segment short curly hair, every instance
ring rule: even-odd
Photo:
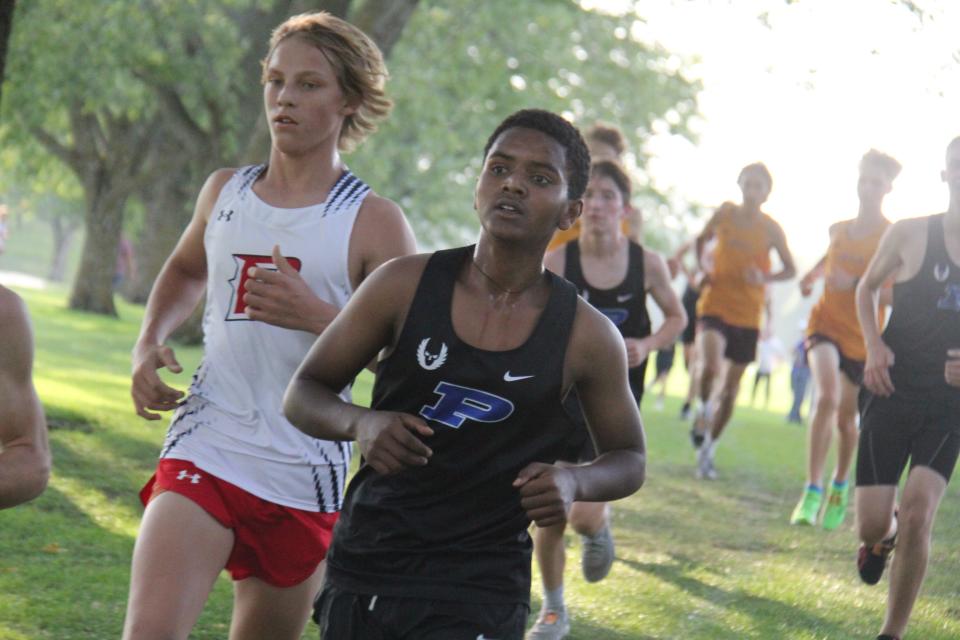
[[[623,155],[627,148],[627,142],[621,130],[615,126],[598,121],[588,128],[584,134],[585,139],[602,143],[612,148],[615,152],[618,158]]]
[[[267,54],[262,63],[264,82],[268,62],[277,46],[286,39],[295,36],[302,37],[322,51],[333,68],[341,90],[349,103],[357,109],[345,117],[337,145],[341,150],[348,151],[356,147],[368,135],[376,129],[377,121],[385,117],[392,109],[392,102],[386,95],[384,87],[389,74],[380,49],[364,32],[349,23],[325,11],[295,15],[278,26],[272,33]]]
[[[568,199],[575,200],[582,198],[588,181],[590,168],[590,156],[585,142],[578,129],[572,124],[557,114],[541,109],[525,109],[513,113],[501,122],[488,139],[484,148],[483,159],[485,160],[492,146],[501,134],[510,128],[526,128],[538,131],[552,138],[564,148],[566,165],[565,170],[568,183]]]
[[[613,160],[604,159],[596,161],[591,165],[590,176],[603,176],[612,180],[621,194],[625,205],[630,203],[632,192],[632,182],[626,171],[621,164]]]
[[[875,149],[871,148],[868,152],[865,153],[861,159],[859,167],[862,172],[864,166],[869,165],[876,167],[887,176],[887,178],[891,183],[898,176],[902,168],[901,163],[891,156]]]
[[[754,162],[743,167],[738,176],[738,183],[748,173],[756,173],[766,180],[769,190],[772,190],[773,182],[771,173],[764,163],[760,162]]]

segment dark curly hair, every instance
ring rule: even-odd
[[[513,113],[500,123],[486,142],[483,155],[484,161],[497,138],[505,131],[512,128],[526,128],[536,130],[552,138],[565,149],[566,175],[568,183],[568,199],[575,200],[582,197],[588,181],[590,166],[590,156],[585,142],[577,128],[557,114],[542,109],[525,109]]]

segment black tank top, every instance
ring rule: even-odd
[[[960,349],[960,266],[951,261],[946,249],[943,223],[944,213],[927,218],[927,239],[924,259],[919,272],[910,280],[894,284],[893,290],[893,307],[890,319],[882,338],[894,353],[895,359],[890,371],[896,395],[904,399],[928,401],[935,398],[960,401],[960,389],[947,385],[944,378],[947,349]]]
[[[651,322],[647,311],[644,264],[644,249],[633,241],[628,242],[629,249],[627,273],[623,281],[612,289],[598,289],[588,283],[583,273],[580,258],[579,242],[573,241],[566,244],[565,257],[564,277],[574,285],[583,298],[612,321],[624,337],[641,338],[651,335]],[[629,383],[637,402],[642,397],[646,367],[645,362],[629,370]]]
[[[553,463],[561,452],[572,428],[564,421],[542,419],[559,411],[564,360],[577,302],[576,290],[561,278],[547,272],[551,289],[549,300],[528,340],[516,349],[495,352],[479,349],[460,341],[452,326],[451,307],[456,278],[473,253],[473,246],[437,252],[428,260],[394,351],[378,365],[371,406],[375,409],[403,412],[424,417],[435,434],[423,440],[434,450],[428,465],[384,477],[363,463],[349,486],[328,558],[328,580],[352,592],[468,602],[529,603],[531,547],[527,518],[512,483],[522,468],[534,461]]]

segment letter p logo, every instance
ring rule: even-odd
[[[434,391],[442,397],[432,406],[426,405],[421,408],[420,415],[427,419],[439,422],[457,430],[467,419],[479,422],[491,423],[503,421],[513,413],[514,405],[509,400],[487,392],[446,382],[439,382]]]

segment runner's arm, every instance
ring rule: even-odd
[[[394,412],[373,410],[345,402],[337,394],[382,350],[391,348],[398,336],[425,263],[424,255],[398,259],[372,274],[317,340],[292,378],[284,397],[284,413],[293,425],[311,437],[332,440],[356,440],[367,462],[381,473],[392,473],[410,466],[426,464],[431,451],[416,435],[429,436],[433,433],[420,417]]]
[[[592,463],[571,467],[535,462],[523,468],[513,483],[520,495],[521,503],[528,517],[542,527],[565,522],[567,512],[573,501],[603,502],[625,497],[635,492],[644,483],[646,460],[644,432],[638,409],[629,387],[626,358],[620,335],[613,324],[583,300],[579,300],[573,332],[568,348],[564,379],[576,386],[590,432],[599,454]]]
[[[203,242],[206,225],[213,207],[223,186],[233,174],[233,170],[222,169],[212,173],[202,188],[196,203],[193,217],[159,273],[149,296],[139,336],[132,352],[133,370],[131,393],[137,414],[148,420],[159,420],[161,416],[150,411],[163,411],[175,409],[184,393],[165,384],[156,373],[157,369],[165,367],[177,374],[182,370],[171,349],[164,344],[171,333],[189,317],[200,301],[204,290],[207,272],[206,256]]]
[[[799,286],[802,294],[805,298],[811,294],[813,285],[817,280],[823,277],[825,269],[825,265],[827,256],[823,255],[820,259],[799,281]]]
[[[42,493],[48,482],[51,460],[44,414],[32,382],[33,338],[28,316],[22,301],[12,292],[0,286],[0,320],[4,329],[0,345],[0,510],[29,501]]]
[[[898,222],[891,226],[884,234],[856,290],[856,303],[857,313],[867,352],[867,356],[864,371],[864,384],[870,391],[887,396],[895,390],[889,375],[889,367],[893,364],[894,354],[882,340],[877,311],[879,290],[889,278],[893,276],[903,263],[902,249],[904,223]]]
[[[778,223],[771,221],[770,232],[771,230],[771,244],[773,249],[775,249],[782,263],[782,267],[780,271],[775,273],[767,274],[765,278],[766,282],[784,281],[794,277],[796,273],[796,269],[792,255],[787,244],[786,238],[782,228]]]
[[[657,253],[650,251],[644,251],[645,273],[645,286],[664,315],[663,322],[656,332],[649,337],[651,351],[666,348],[673,344],[686,326],[687,322],[687,316],[679,299],[670,284],[670,279],[667,266],[663,258]]]

